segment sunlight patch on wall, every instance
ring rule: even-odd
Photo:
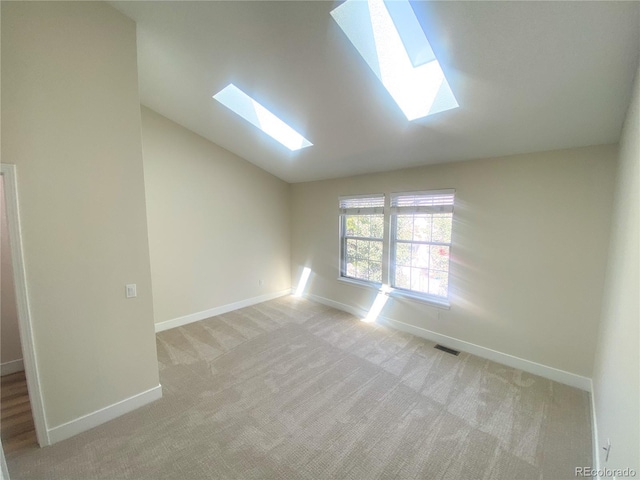
[[[383,285],[379,291],[366,317],[361,321],[368,323],[375,323],[379,316],[382,310],[386,304],[389,298],[389,293],[392,289],[387,285]]]
[[[311,271],[309,267],[304,267],[295,293],[294,296],[298,297],[302,297],[304,293],[306,286],[308,282]]]

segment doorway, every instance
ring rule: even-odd
[[[40,380],[37,365],[29,307],[23,257],[15,165],[1,164],[0,173],[2,220],[0,235],[2,242],[0,254],[2,266],[1,283],[2,290],[0,327],[1,343],[0,357],[2,370],[0,380],[0,431],[4,453],[8,456],[17,449],[38,445],[43,446],[49,445],[49,441],[40,389]]]

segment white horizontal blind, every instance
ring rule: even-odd
[[[339,197],[339,203],[340,213],[348,215],[359,215],[384,214],[384,197],[383,193],[378,195],[367,195],[349,196]]]
[[[428,213],[453,213],[455,189],[444,190],[417,192],[396,193],[391,195],[391,214],[397,214]]]

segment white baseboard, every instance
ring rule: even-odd
[[[100,425],[132,411],[143,406],[159,399],[162,397],[162,387],[159,385],[148,390],[135,395],[91,413],[78,418],[58,426],[48,429],[49,441],[53,444],[71,437]]]
[[[360,318],[365,318],[367,314],[365,310],[342,303],[329,299],[309,293],[304,295],[304,297],[319,303],[344,311],[353,315]]]
[[[23,359],[19,359],[11,361],[0,364],[0,376],[10,375],[17,372],[24,371]]]
[[[263,295],[228,304],[169,320],[156,323],[155,328],[156,333],[173,328],[179,327],[188,324],[226,313],[231,311],[250,306],[290,294],[291,289],[281,291]]]
[[[517,357],[435,332],[386,317],[381,316],[377,318],[377,323],[399,330],[442,344],[448,347],[463,351],[514,368],[574,387],[587,391],[591,391],[591,379],[575,374]],[[359,317],[364,318],[368,312],[361,309],[312,294],[307,294],[306,297],[317,302],[345,311]]]

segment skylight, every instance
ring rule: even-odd
[[[404,113],[409,121],[454,108],[459,106],[409,1],[405,0],[392,0],[386,2],[382,0],[347,0],[332,11],[331,15]]]
[[[292,151],[294,151],[314,145],[255,100],[234,85],[230,84],[213,96],[213,98],[279,142]]]

